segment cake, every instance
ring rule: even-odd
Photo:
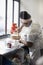
[[[13,32],[15,33],[11,34],[12,39],[17,40],[21,39],[20,38],[19,33],[17,32]]]

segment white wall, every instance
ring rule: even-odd
[[[43,0],[21,0],[21,11],[24,10],[28,11],[31,15],[33,20],[36,22],[39,22],[43,28]]]

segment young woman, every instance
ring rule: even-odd
[[[36,59],[40,56],[40,52],[39,47],[40,44],[39,44],[41,36],[40,38],[41,35],[39,34],[41,34],[40,25],[35,25],[35,28],[32,22],[31,15],[26,12],[27,11],[22,11],[20,14],[20,18],[22,25],[21,27],[17,28],[17,30],[21,37],[19,41],[20,43],[24,44],[24,47],[23,48],[26,56],[29,52],[31,52],[30,56],[32,56],[30,57],[36,61]]]

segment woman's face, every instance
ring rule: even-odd
[[[31,23],[31,19],[28,19],[24,20],[26,19],[21,19],[21,23],[24,24],[30,24]]]

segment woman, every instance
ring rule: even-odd
[[[40,37],[41,30],[40,30],[40,25],[38,25],[36,27],[33,27],[33,24],[31,19],[31,15],[29,14],[26,11],[23,11],[20,13],[20,19],[21,19],[22,26],[19,28],[17,30],[21,37],[19,41],[20,43],[24,44],[23,50],[24,48],[25,56],[30,52],[32,52],[30,55],[32,59],[36,60],[40,56],[40,51],[39,51],[39,43],[40,41],[39,41],[40,40],[39,37],[42,38]],[[37,54],[39,55],[37,56]],[[35,43],[37,43],[35,44]],[[38,52],[36,53],[36,52]],[[35,52],[35,53],[34,52]],[[39,53],[39,54],[38,54]]]

